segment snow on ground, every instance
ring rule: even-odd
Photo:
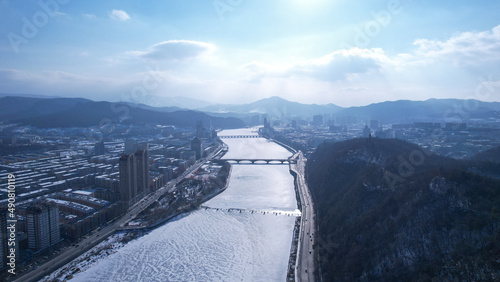
[[[127,241],[136,236],[136,234],[122,232],[120,233],[116,233],[106,239],[74,260],[39,281],[63,281],[70,278],[75,273],[86,270],[96,263],[113,253],[117,252],[121,247],[125,246]]]

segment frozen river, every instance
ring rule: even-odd
[[[298,213],[293,184],[293,179],[288,170],[288,165],[256,165],[242,164],[233,166],[228,188],[222,193],[204,204],[204,207],[187,214],[178,217],[148,234],[130,242],[115,253],[103,259],[83,272],[75,276],[73,281],[285,281],[295,219]],[[225,158],[288,158],[291,154],[282,147],[263,138],[248,138],[246,139],[223,139],[230,148]],[[252,129],[225,130],[219,135],[244,135],[255,134]],[[231,208],[242,210],[227,210]]]

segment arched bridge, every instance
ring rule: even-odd
[[[217,162],[225,162],[223,161],[235,162],[238,164],[242,163],[243,164],[270,164],[277,163],[286,164],[284,163],[291,164],[296,164],[298,160],[294,159],[218,159],[212,161]]]
[[[239,138],[260,138],[260,136],[258,135],[224,135],[220,136],[217,136],[222,139]]]

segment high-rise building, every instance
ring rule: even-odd
[[[191,150],[196,152],[196,160],[201,159],[202,155],[202,144],[201,140],[197,137],[195,137],[191,142]]]
[[[150,184],[149,157],[148,144],[139,144],[136,148],[140,148],[135,153],[131,154],[125,154],[121,156],[119,161],[120,181],[119,188],[120,200],[124,202],[130,203],[131,200],[148,191]]]
[[[264,126],[265,129],[270,128],[270,123],[268,121],[267,117],[265,117],[263,122]]]
[[[321,115],[314,115],[313,118],[313,124],[319,126],[319,125],[323,125],[323,116]]]
[[[137,195],[137,176],[136,163],[134,160],[134,154],[125,154],[120,157],[119,162],[120,182],[119,189],[120,197],[121,201],[128,202]]]
[[[33,250],[37,251],[45,249],[59,242],[60,240],[59,215],[58,207],[52,203],[39,203],[32,206],[28,207],[26,216],[28,239],[28,247]]]
[[[362,136],[366,138],[371,137],[371,131],[370,129],[366,124],[363,130]]]
[[[379,128],[379,124],[378,120],[370,120],[370,129],[374,130],[378,130]]]
[[[149,176],[149,164],[148,162],[149,158],[149,154],[147,148],[144,150],[138,150],[135,154],[134,158],[135,158],[136,167],[137,173],[136,171],[137,179],[137,194],[140,194],[148,190],[150,181]]]
[[[97,143],[96,143],[94,148],[95,150],[95,154],[96,156],[100,155],[104,155],[105,153],[105,149],[104,142],[102,141]]]
[[[197,121],[196,128],[196,137],[201,138],[205,137],[204,136],[204,130],[202,121]]]

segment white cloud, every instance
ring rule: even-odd
[[[457,65],[477,65],[488,62],[500,60],[500,25],[488,31],[476,32],[464,32],[452,37],[445,41],[422,39],[418,39],[413,43],[418,47],[415,53],[418,56],[428,58],[438,61],[444,60],[451,61]]]
[[[372,71],[376,71],[381,68],[382,64],[390,62],[389,58],[387,58],[382,49],[366,49],[355,48],[351,49],[345,49],[336,51],[322,57],[303,61],[299,61],[287,64],[273,65],[254,61],[244,65],[240,68],[247,70],[251,77],[250,81],[258,81],[262,78],[268,76],[286,77],[295,76],[309,77],[323,81],[335,81],[348,78],[353,75],[365,73]]]
[[[388,60],[381,49],[368,49],[352,48],[354,49],[336,51],[318,59],[302,64],[296,66],[290,71],[294,74],[305,75],[325,81],[335,81],[347,78],[352,75],[369,72],[371,70],[376,70],[380,68],[382,63]]]
[[[156,61],[163,61],[165,60],[170,61],[172,60],[177,61],[181,61],[190,59],[195,58],[208,53],[212,52],[217,48],[213,45],[208,43],[196,41],[184,40],[169,40],[154,45],[146,51],[132,51],[127,53],[139,57]]]
[[[125,11],[121,10],[118,10],[114,9],[110,12],[109,17],[112,19],[117,20],[126,21],[130,19],[130,17]]]
[[[362,92],[370,90],[370,89],[363,87],[356,86],[352,86],[350,87],[346,87],[342,89],[343,91],[356,92]]]
[[[91,19],[95,18],[97,17],[93,14],[83,14],[84,17]]]

